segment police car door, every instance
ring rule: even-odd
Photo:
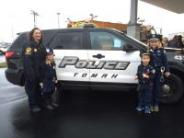
[[[140,55],[139,57],[140,52],[138,50],[130,52],[127,52],[122,49],[127,45],[128,45],[128,42],[116,34],[109,31],[92,30],[89,32],[89,36],[91,45],[91,51],[90,49],[88,53],[89,55],[89,59],[91,63],[90,72],[90,81],[93,82],[98,82],[119,83],[127,83],[132,84],[137,82],[135,79],[136,71],[137,73],[137,68],[140,63]]]
[[[79,60],[88,60],[87,51],[88,50],[84,50],[83,33],[81,30],[77,31],[75,29],[75,32],[69,31],[58,33],[54,40],[52,45],[54,48],[55,59],[56,65],[56,70],[57,78],[58,80],[67,81],[89,81],[89,69],[83,68],[84,62],[80,62]]]

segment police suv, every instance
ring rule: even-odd
[[[145,52],[149,49],[146,45],[140,42],[135,39],[130,37],[123,33],[116,30],[108,29],[93,28],[89,27],[86,27],[78,29],[67,29],[47,30],[43,30],[43,42],[46,47],[49,47],[54,49],[56,68],[57,77],[63,90],[70,89],[85,89],[96,90],[103,89],[101,90],[126,91],[133,91],[134,93],[138,82],[135,78],[137,70],[137,68],[140,63],[140,52]],[[183,54],[184,50],[180,49],[166,48],[169,64],[170,70],[172,74],[169,78],[166,78],[162,89],[161,100],[164,103],[173,103],[179,101],[182,97],[184,90],[183,83],[184,85],[184,59]],[[24,85],[24,78],[22,60],[22,48],[28,44],[28,33],[21,33],[6,53],[6,58],[8,67],[5,72],[7,80],[14,84],[22,86]]]

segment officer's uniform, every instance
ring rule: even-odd
[[[138,106],[142,108],[148,107],[148,109],[151,105],[152,96],[153,80],[155,76],[155,69],[150,65],[145,66],[142,64],[138,66],[137,74],[138,78],[139,86],[138,102]],[[149,76],[149,78],[143,78],[143,74],[145,74]]]
[[[28,95],[29,104],[31,109],[40,105],[41,103],[41,91],[39,83],[43,80],[43,74],[42,72],[44,63],[46,56],[46,50],[44,46],[41,43],[37,44],[36,42],[32,41],[30,41],[30,44],[23,48],[23,63],[24,67],[25,85],[25,89]]]
[[[169,72],[169,69],[166,55],[165,54],[165,50],[162,48],[158,48],[154,49],[150,49],[151,63],[151,65],[155,68],[156,72],[154,81],[153,94],[153,99],[152,103],[154,107],[155,106],[159,105],[159,100],[161,88],[161,86],[164,80],[163,78],[163,74],[166,72]],[[160,34],[159,36],[155,35],[151,35],[149,39],[156,38],[159,40],[161,40],[160,38]]]

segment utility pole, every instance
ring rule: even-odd
[[[91,16],[90,21],[92,21],[99,16],[93,14],[92,12],[90,15],[90,18]]]
[[[130,15],[130,20],[128,24],[127,33],[129,35],[139,40],[140,40],[140,26],[137,22],[138,7],[138,0],[131,0],[131,4]]]
[[[57,15],[58,19],[57,17],[58,24],[58,28],[60,28],[60,12],[57,12]]]
[[[12,41],[13,43],[14,37],[14,29],[12,24],[11,29]]]
[[[31,14],[33,15],[34,23],[34,27],[36,27],[36,17],[39,16],[37,12],[33,10],[31,10]]]

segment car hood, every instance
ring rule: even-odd
[[[166,47],[164,48],[167,52],[171,52],[182,53],[184,54],[184,48],[174,48]]]

